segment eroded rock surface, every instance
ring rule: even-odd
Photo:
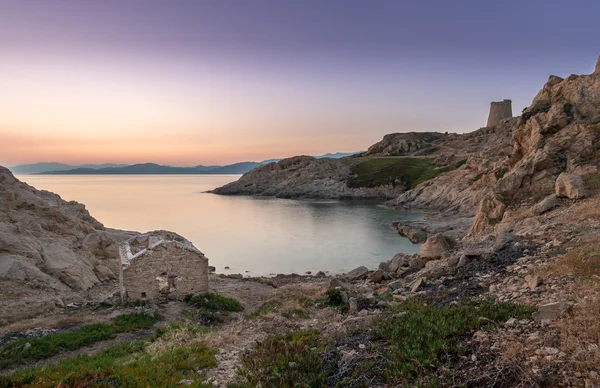
[[[104,282],[116,280],[118,273],[117,243],[127,238],[133,233],[108,229],[92,217],[82,204],[73,201],[69,202],[62,200],[60,196],[46,191],[36,189],[16,179],[8,169],[0,167],[0,277],[7,300],[0,296],[0,323],[4,323],[58,308],[64,307],[63,301],[78,300],[85,296],[85,292]],[[11,290],[19,291],[20,298],[10,298]]]

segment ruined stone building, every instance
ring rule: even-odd
[[[504,99],[503,101],[491,102],[489,116],[488,115],[487,127],[493,126],[503,119],[512,117],[512,101],[508,99]]]
[[[119,252],[121,260],[120,279],[121,296],[123,301],[144,300],[151,300],[158,302],[180,298],[190,293],[203,293],[208,292],[208,259],[190,242],[184,238],[174,233],[165,231],[156,231],[136,236],[122,243],[119,248]]]

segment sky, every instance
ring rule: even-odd
[[[364,150],[388,133],[416,131],[469,132],[485,125],[490,101],[513,99],[513,115],[526,107],[550,75],[591,74],[600,50],[599,0],[388,0],[101,0],[0,0],[0,164],[9,165],[47,161],[71,163],[131,163],[152,162],[174,165],[224,164],[297,155]]]

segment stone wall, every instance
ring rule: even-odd
[[[121,290],[124,300],[143,300],[164,301],[168,299],[178,299],[190,293],[203,293],[208,292],[208,259],[188,241],[173,233],[165,232],[161,234],[154,233],[142,235],[127,241],[121,247],[121,256],[122,268],[120,272]]]
[[[491,102],[489,116],[488,115],[487,127],[495,126],[499,121],[503,119],[512,117],[512,101],[507,99],[497,102]]]

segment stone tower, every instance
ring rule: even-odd
[[[503,119],[512,117],[512,101],[508,99],[504,99],[503,101],[491,102],[490,110],[487,123],[487,127],[495,126],[499,121]]]

